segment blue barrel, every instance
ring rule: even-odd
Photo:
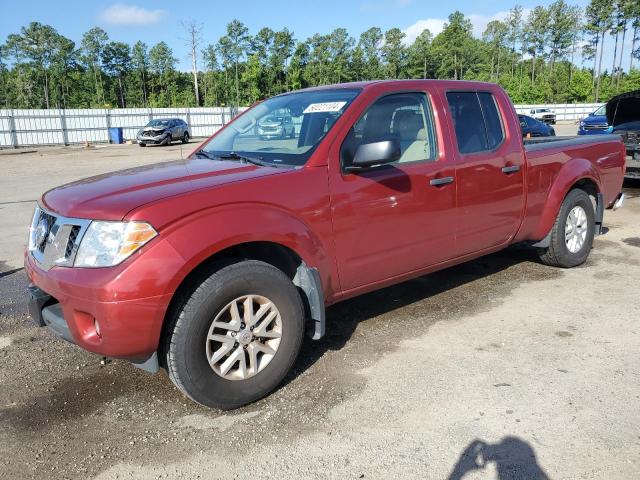
[[[112,128],[108,128],[109,134],[110,143],[116,144],[120,144],[124,143],[123,131],[123,127],[116,127]]]

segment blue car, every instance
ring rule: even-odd
[[[578,135],[604,134],[611,133],[612,130],[607,122],[606,109],[606,105],[603,105],[580,121],[578,131]]]
[[[548,124],[526,115],[518,114],[518,118],[520,123],[523,137],[538,137],[555,136],[556,134],[554,128]]]

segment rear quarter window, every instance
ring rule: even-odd
[[[499,146],[504,139],[504,132],[501,117],[495,99],[492,94],[484,92],[478,94],[483,113],[483,114],[487,137],[487,145],[488,149],[492,150]]]

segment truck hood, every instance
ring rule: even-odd
[[[620,124],[632,122],[640,120],[640,90],[636,90],[618,95],[607,102],[606,107],[606,111],[607,121],[611,126],[615,127]]]
[[[604,115],[590,115],[582,119],[583,124],[594,125],[606,125],[607,123],[607,117]]]
[[[132,210],[145,204],[168,197],[229,183],[262,177],[267,175],[280,174],[289,171],[281,168],[259,166],[232,161],[223,161],[195,158],[180,160],[128,169],[88,178],[58,187],[45,193],[42,198],[42,205],[51,211],[67,217],[109,220],[121,220]]]

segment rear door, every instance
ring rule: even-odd
[[[513,116],[512,110],[502,111],[492,92],[450,91],[446,95],[457,145],[458,214],[457,251],[459,256],[506,244],[513,238],[520,225],[524,203],[524,180],[522,144],[519,131],[509,132],[505,124],[506,113]]]
[[[365,110],[334,151],[331,164],[339,167],[330,174],[330,185],[336,255],[342,289],[350,290],[412,272],[446,260],[455,254],[455,172],[453,162],[443,154],[437,136],[430,98],[425,92],[402,92],[385,95],[372,102]],[[396,163],[377,166],[358,172],[346,171],[359,145],[396,138],[400,143],[402,155]]]

